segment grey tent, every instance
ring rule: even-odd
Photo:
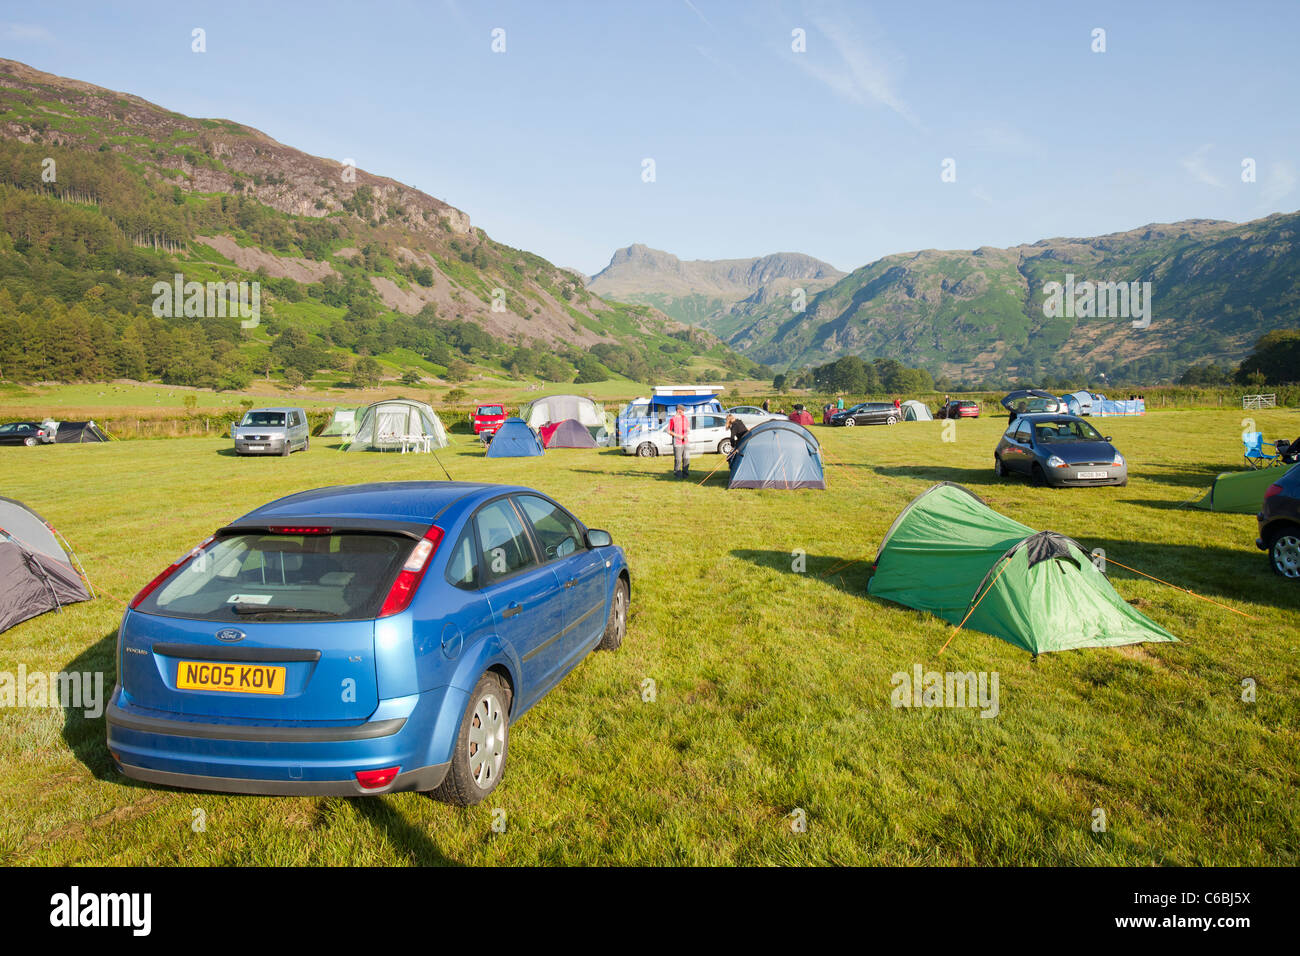
[[[55,437],[55,443],[75,443],[104,442],[108,441],[108,436],[92,421],[79,422],[59,422]]]
[[[901,403],[901,407],[905,421],[928,421],[933,420],[933,416],[928,407],[924,404],[915,400],[908,400]]]
[[[90,600],[92,596],[68,554],[60,544],[52,527],[33,511],[18,501],[0,497],[0,633],[20,622],[68,604]]]
[[[606,415],[591,399],[576,395],[554,395],[537,399],[521,411],[520,417],[532,428],[537,429],[545,425],[575,419],[587,428],[602,428],[606,426]]]
[[[818,441],[806,428],[794,422],[781,420],[769,420],[751,429],[742,437],[730,460],[731,470],[728,488],[825,489],[824,469]]]
[[[449,443],[443,424],[431,406],[425,403],[406,399],[392,399],[375,403],[367,407],[360,414],[356,429],[347,450],[352,451],[378,450],[385,451],[412,448],[420,451],[425,440],[432,449],[447,447]]]
[[[543,426],[540,430],[540,435],[546,448],[592,448],[597,447],[596,442],[589,430],[582,425],[578,420],[569,419],[557,424]]]

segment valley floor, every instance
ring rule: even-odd
[[[1006,419],[959,421],[953,444],[941,441],[943,422],[815,430],[829,460],[827,491],[727,491],[721,473],[702,484],[672,481],[671,460],[627,458],[612,450],[550,452],[543,459],[487,460],[464,434],[439,456],[455,479],[529,484],[552,495],[625,548],[633,574],[633,614],[622,650],[590,656],[513,728],[505,783],[482,806],[461,811],[413,793],[363,799],[228,796],[152,788],[121,777],[105,751],[103,720],[54,709],[0,708],[0,864],[244,865],[563,864],[950,864],[1297,865],[1300,854],[1300,586],[1274,576],[1254,544],[1255,518],[1179,508],[1204,492],[1217,472],[1240,468],[1241,412],[1171,411],[1098,423],[1131,461],[1128,487],[1053,491],[993,478],[991,453]],[[29,504],[66,535],[104,596],[21,624],[0,636],[0,671],[103,671],[111,688],[120,602],[220,524],[284,493],[337,483],[442,477],[429,455],[342,454],[324,439],[287,459],[235,459],[226,439],[185,439],[0,450],[1,493]],[[941,658],[937,653],[952,630],[943,621],[868,597],[866,587],[877,545],[901,508],[935,481],[964,483],[1000,511],[1036,529],[1055,529],[1114,559],[1246,612],[1249,618],[1111,565],[1117,591],[1182,641],[1031,657],[988,635],[963,630]],[[977,709],[894,709],[893,674],[923,670],[998,672],[998,716],[982,719]],[[1300,435],[1300,414],[1276,409],[1255,414],[1268,438]],[[693,463],[699,479],[722,460],[708,455]],[[1243,702],[1243,680],[1254,680],[1256,700]]]

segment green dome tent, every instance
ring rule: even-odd
[[[1192,507],[1213,511],[1255,515],[1261,509],[1265,492],[1269,486],[1280,478],[1286,469],[1273,470],[1267,468],[1234,473],[1223,473],[1218,475],[1203,498],[1193,503]]]
[[[982,499],[960,485],[946,482],[933,486],[910,503],[895,520],[880,547],[868,589],[871,595],[932,613],[952,623],[988,633],[1033,653],[1157,641],[1166,642],[1178,639],[1124,602],[1079,543],[1052,531],[1035,531],[992,510]]]

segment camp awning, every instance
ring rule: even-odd
[[[707,395],[653,396],[650,401],[650,405],[672,408],[677,406],[690,407],[706,404],[716,399],[716,393]]]

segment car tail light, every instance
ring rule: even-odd
[[[378,616],[384,617],[404,611],[409,605],[427,568],[429,560],[436,551],[444,535],[443,529],[433,525],[412,550],[385,599]]]
[[[175,561],[140,590],[131,601],[129,605],[130,609],[134,609],[178,570],[204,549],[214,540],[215,536],[210,537]]]
[[[355,776],[358,783],[363,789],[373,790],[385,787],[392,783],[400,771],[400,766],[387,768],[355,772]]]
[[[268,531],[274,534],[297,535],[328,535],[334,530],[330,527],[314,526],[269,526]]]
[[[1264,498],[1266,499],[1282,493],[1283,489],[1280,483],[1273,483],[1265,490]]]

